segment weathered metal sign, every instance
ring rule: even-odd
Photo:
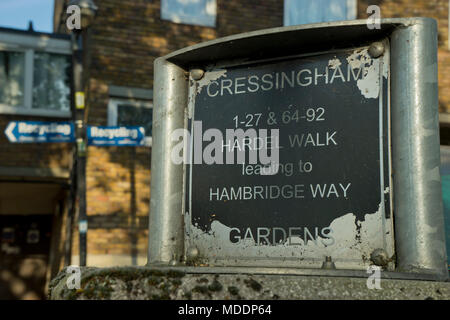
[[[217,69],[206,72],[201,80],[192,82],[190,89],[192,117],[191,121],[192,149],[187,197],[187,244],[196,248],[213,264],[228,263],[238,256],[241,264],[254,260],[269,259],[271,264],[321,266],[325,256],[331,256],[342,267],[360,267],[369,263],[371,254],[377,249],[382,249],[389,257],[393,255],[393,228],[390,209],[390,163],[388,131],[388,102],[389,50],[380,58],[371,58],[366,47],[351,50],[314,55],[279,61]],[[279,163],[263,165],[258,159],[250,164],[250,152],[260,150],[266,146],[273,153],[279,151]],[[217,146],[212,163],[204,158],[213,144]],[[246,160],[238,163],[238,151],[244,151]],[[218,131],[214,142],[208,134],[211,129]],[[227,162],[227,153],[233,153],[234,163]],[[278,129],[279,137],[270,136],[271,129]],[[244,135],[228,135],[240,129]],[[266,172],[271,165],[274,172]],[[268,133],[261,137],[264,128]]]
[[[428,17],[403,19],[382,19],[379,29],[368,29],[365,20],[328,23],[261,30],[218,39],[182,49],[155,60],[151,196],[149,223],[149,265],[183,266],[196,273],[202,267],[225,267],[230,272],[243,272],[356,275],[367,277],[367,268],[374,265],[393,272],[395,277],[446,279],[448,275],[446,257],[439,160],[437,72],[437,23]],[[212,273],[224,268],[209,268]]]

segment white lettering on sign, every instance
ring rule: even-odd
[[[304,184],[297,184],[295,185],[286,185],[280,186],[276,185],[254,186],[225,187],[209,187],[209,201],[217,201],[246,200],[269,199],[277,199],[281,198],[286,199],[291,199],[295,198],[300,199],[304,198]]]
[[[113,128],[109,128],[91,127],[91,129],[90,133],[92,138],[107,138],[112,139],[117,138],[130,137],[135,140],[138,136],[138,129],[129,129],[125,127]]]
[[[310,133],[305,133],[293,135],[289,135],[290,147],[321,147],[333,145],[338,145],[337,141],[335,140],[337,131],[330,132],[328,131],[324,133],[318,133],[318,132],[314,134]]]
[[[232,227],[229,233],[230,242],[237,245],[243,241],[250,240],[254,241],[256,245],[284,244],[291,245],[307,245],[311,240],[315,245],[319,245],[319,238],[322,245],[330,246],[334,244],[335,240],[332,235],[333,233],[333,229],[329,227],[322,228],[316,227],[311,228],[305,227],[291,227],[287,228],[277,227],[270,228],[264,227],[256,227],[256,232],[254,236],[251,228],[246,228],[244,232],[241,232],[238,228]],[[303,243],[293,240],[300,237]]]
[[[313,198],[327,198],[334,197],[339,198],[341,194],[345,199],[347,196],[347,191],[352,183],[347,183],[346,187],[342,183],[336,184],[332,183],[330,184],[322,184],[310,185],[311,194]]]
[[[36,133],[40,135],[43,135],[53,133],[58,133],[66,135],[69,135],[71,132],[71,128],[70,124],[64,124],[52,123],[47,125],[41,124],[36,124],[23,122],[19,122],[18,125],[18,133],[21,134],[29,134]]]
[[[297,184],[293,185],[287,184],[282,186],[274,185],[268,185],[262,186],[258,185],[252,186],[209,187],[209,201],[223,201],[244,200],[287,199],[301,199],[305,198],[305,184]],[[310,184],[309,187],[310,192],[313,199],[320,198],[333,198],[348,197],[348,193],[351,183],[333,183],[329,184]]]
[[[295,70],[288,72],[284,72],[266,73],[261,76],[253,75],[246,77],[237,77],[234,79],[223,79],[210,81],[207,87],[207,96],[214,97],[228,95],[235,95],[249,93],[254,93],[260,91],[278,90],[288,88],[303,87],[332,84],[339,81],[342,83],[359,80],[363,77],[363,73],[364,63],[356,67],[349,64],[345,73],[342,69],[340,64],[335,64],[319,70],[319,68]]]

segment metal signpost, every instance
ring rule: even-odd
[[[382,19],[381,29],[368,29],[365,20],[317,24],[270,29],[222,38],[180,50],[155,61],[155,86],[149,250],[149,265],[178,265],[195,272],[213,272],[225,268],[230,272],[246,272],[347,275],[366,275],[367,266],[376,265],[384,269],[388,277],[447,279],[442,199],[439,170],[439,150],[437,92],[437,40],[436,21],[426,18]],[[177,154],[182,154],[183,162],[178,161]]]

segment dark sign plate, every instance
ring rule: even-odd
[[[186,239],[189,247],[196,247],[209,264],[249,264],[266,258],[270,264],[287,264],[320,267],[326,255],[331,257],[339,267],[363,267],[368,265],[371,251],[380,248],[393,255],[393,241],[390,199],[389,110],[388,104],[389,52],[379,59],[372,59],[365,48],[349,50],[269,62],[249,64],[210,70],[200,81],[192,81],[190,92],[190,128],[192,135],[192,158],[187,170],[186,211]],[[264,154],[260,149],[265,147],[272,148],[266,156],[272,160],[272,171],[262,163]],[[245,163],[238,163],[237,155],[227,158],[227,152],[245,151]],[[242,139],[231,138],[231,133],[239,135],[239,129],[249,137]],[[249,163],[251,151],[257,158],[256,163]]]

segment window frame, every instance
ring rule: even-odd
[[[138,108],[149,108],[153,113],[153,100],[146,100],[127,98],[122,98],[110,97],[109,100],[107,110],[107,126],[118,126],[118,105],[123,104],[131,105]],[[145,135],[143,146],[152,147],[152,136]],[[152,120],[153,122],[153,117]]]
[[[347,15],[346,20],[353,20],[357,19],[357,14],[358,16],[357,9],[357,0],[344,0],[346,1],[347,11]],[[286,8],[286,0],[284,0],[283,3],[283,26],[292,26],[295,24],[286,24],[286,12],[288,11]],[[314,23],[332,22],[330,21],[323,21],[321,22],[316,22]],[[294,25],[298,25],[300,24],[296,24]]]
[[[71,44],[69,39],[55,39],[43,34],[36,35],[15,33],[11,32],[0,31],[0,51],[7,51],[22,52],[25,54],[24,69],[24,104],[20,106],[13,106],[0,103],[0,114],[10,114],[66,118],[70,118],[72,114],[70,106],[68,110],[58,110],[32,107],[33,97],[34,65],[34,56],[35,52],[39,52],[72,56]]]

